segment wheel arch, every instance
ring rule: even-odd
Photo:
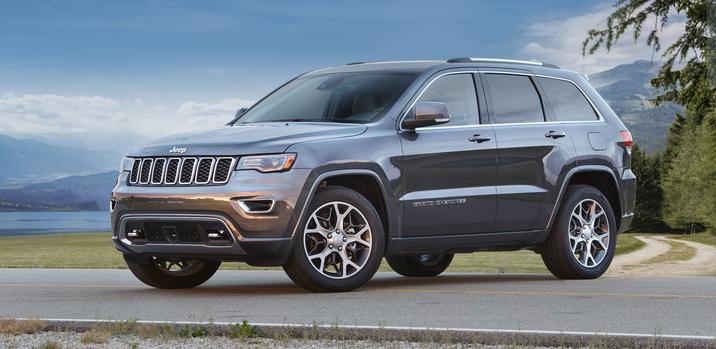
[[[619,194],[619,183],[615,174],[609,167],[597,165],[588,165],[586,166],[580,166],[572,169],[566,174],[561,186],[556,202],[551,214],[547,228],[548,230],[552,228],[555,219],[561,205],[567,188],[571,185],[581,184],[590,185],[601,191],[606,197],[612,207],[618,228],[621,224],[622,214],[622,208],[621,197]]]
[[[293,231],[292,237],[296,236],[300,227],[303,225],[307,210],[316,193],[320,187],[333,185],[345,187],[354,190],[367,198],[376,209],[382,221],[385,237],[385,248],[388,249],[391,234],[396,228],[397,220],[390,217],[397,217],[397,209],[390,205],[389,194],[385,184],[387,180],[372,169],[357,168],[352,169],[330,170],[319,174],[309,180],[304,188],[307,192]]]

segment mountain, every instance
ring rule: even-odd
[[[71,211],[78,210],[109,210],[109,199],[118,175],[117,171],[112,171],[93,175],[79,176],[72,176],[49,182],[33,184],[11,189],[0,189],[0,211],[44,211],[67,210]]]
[[[630,64],[625,64],[590,76],[590,82],[609,103],[612,108],[630,130],[638,146],[649,153],[663,150],[665,145],[669,127],[675,118],[676,113],[680,112],[681,108],[674,104],[666,104],[656,107],[649,100],[654,94],[655,90],[650,86],[650,80],[658,73],[659,65],[653,62],[645,61],[637,61]]]
[[[35,140],[19,139],[0,134],[0,164],[2,164],[2,171],[0,171],[0,185],[6,187],[10,185],[19,185],[25,183],[34,183],[51,180],[68,176],[95,173],[115,169],[120,159],[107,153],[66,146],[52,145]]]

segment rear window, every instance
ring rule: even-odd
[[[539,78],[539,81],[554,111],[557,121],[586,121],[597,120],[598,116],[584,95],[573,83],[563,80],[548,78]]]
[[[537,91],[530,77],[522,75],[494,74],[486,74],[485,78],[488,84],[491,103],[491,111],[495,123],[512,123],[541,122],[545,121],[541,100]]]

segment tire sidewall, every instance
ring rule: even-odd
[[[339,187],[329,187],[318,191],[314,197],[298,230],[294,239],[292,255],[289,263],[293,264],[308,282],[316,286],[311,288],[317,291],[348,291],[361,286],[371,279],[380,265],[384,250],[385,242],[384,231],[381,219],[373,205],[367,199],[357,192],[347,188]],[[332,201],[344,202],[354,206],[365,218],[371,230],[372,247],[367,261],[362,269],[348,278],[342,279],[333,279],[323,275],[315,269],[306,256],[304,249],[304,231],[311,215],[320,207]]]
[[[568,254],[567,259],[574,269],[587,278],[595,278],[601,276],[608,268],[614,256],[616,245],[618,228],[616,222],[613,210],[607,198],[596,188],[589,186],[579,186],[570,192],[560,211],[558,218],[557,224],[553,233],[557,233],[559,237],[558,239],[564,253]],[[571,247],[569,237],[569,227],[572,212],[578,203],[586,199],[591,199],[596,201],[601,205],[605,212],[609,225],[610,234],[607,254],[604,259],[599,265],[590,268],[581,265],[571,253]]]

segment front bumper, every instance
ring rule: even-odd
[[[139,258],[152,256],[189,257],[208,259],[242,261],[255,265],[281,265],[290,254],[292,237],[299,219],[303,203],[307,194],[306,183],[310,170],[293,169],[283,173],[261,173],[253,171],[234,171],[228,184],[217,186],[179,186],[147,187],[127,185],[127,173],[122,173],[112,195],[114,209],[112,214],[113,241],[116,248],[125,254]],[[126,226],[127,221],[150,220],[186,220],[198,222],[214,221],[222,224],[230,234],[230,243],[218,245],[201,242],[191,243],[137,243],[128,238]],[[239,204],[239,200],[271,200],[275,203],[271,211],[263,213],[249,213]]]

